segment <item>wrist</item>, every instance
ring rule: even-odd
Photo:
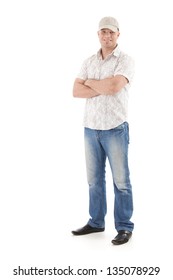
[[[90,84],[90,80],[86,80],[84,84],[84,85],[89,86]]]

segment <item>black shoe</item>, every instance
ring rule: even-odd
[[[104,228],[99,228],[91,227],[91,226],[87,224],[88,225],[86,225],[83,227],[73,231],[72,232],[73,235],[83,235],[93,233],[99,232],[103,232],[104,230]]]
[[[118,234],[112,241],[112,243],[115,245],[120,245],[128,242],[132,235],[132,232],[125,230],[120,230],[119,232],[118,230]]]

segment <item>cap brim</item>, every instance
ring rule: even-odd
[[[99,27],[99,30],[104,29],[109,29],[113,31],[114,32],[118,31],[118,28],[116,26],[108,25],[103,25]]]

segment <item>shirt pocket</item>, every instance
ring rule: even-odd
[[[88,74],[88,79],[94,79],[99,80],[100,78],[100,66],[98,62],[94,61],[88,66],[87,72]]]

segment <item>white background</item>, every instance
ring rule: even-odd
[[[13,269],[18,267],[27,268],[33,267],[44,268],[60,267],[65,268],[69,265],[75,268],[92,268],[103,269],[104,273],[91,278],[102,279],[112,279],[116,276],[106,276],[106,267],[111,266],[159,266],[161,270],[160,276],[150,276],[155,279],[169,279],[171,274],[171,259],[168,255],[172,248],[172,203],[171,190],[173,185],[172,174],[172,118],[172,64],[173,60],[172,25],[173,27],[171,1],[149,0],[142,1],[132,0],[81,1],[25,0],[7,1],[0,1],[0,156],[0,198],[1,228],[0,233],[1,279],[26,279],[27,276],[13,276]],[[70,231],[82,226],[88,221],[88,189],[85,170],[82,121],[85,100],[75,99],[72,96],[73,83],[84,59],[96,52],[100,48],[97,36],[98,23],[101,17],[110,15],[117,18],[120,24],[120,33],[119,44],[122,50],[133,56],[136,62],[136,72],[134,82],[130,90],[129,111],[130,135],[129,159],[134,196],[134,218],[135,228],[133,238],[128,244],[119,247],[111,245],[111,240],[116,234],[113,223],[113,191],[111,175],[108,167],[107,178],[108,213],[106,219],[106,231],[92,236],[74,237]],[[132,275],[120,279],[150,279],[147,277]],[[36,276],[40,279],[56,279],[57,276]],[[36,279],[32,275],[28,279]]]

